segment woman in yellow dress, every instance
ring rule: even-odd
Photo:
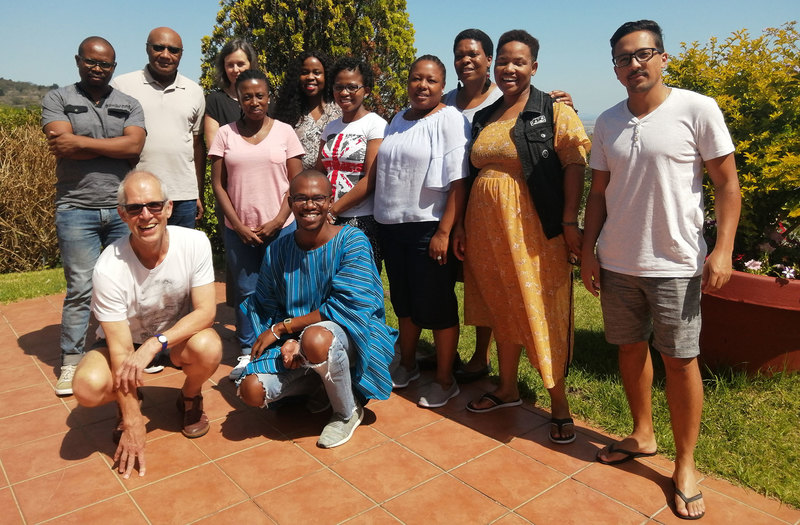
[[[467,407],[472,412],[485,412],[521,404],[517,382],[519,358],[523,346],[532,364],[537,367],[551,398],[552,413],[550,439],[557,443],[570,443],[576,438],[565,392],[564,380],[572,350],[572,283],[570,262],[575,263],[581,248],[581,233],[577,223],[586,159],[590,141],[573,109],[531,86],[531,80],[537,69],[538,41],[524,30],[514,30],[501,35],[494,67],[495,82],[504,96],[474,117],[470,160],[472,167],[471,186],[464,225],[465,235],[457,231],[455,242],[456,255],[465,258],[465,323],[492,327],[497,343],[500,383],[496,390],[470,402]]]

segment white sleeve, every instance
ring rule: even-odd
[[[212,252],[210,242],[203,232],[197,231],[198,236],[193,235],[193,248],[192,252],[194,257],[194,271],[192,277],[192,288],[215,282],[212,258]]]
[[[371,113],[369,126],[367,127],[365,135],[366,135],[367,141],[375,139],[383,139],[385,135],[387,124],[386,120],[376,114]]]
[[[128,321],[128,303],[125,290],[120,285],[120,281],[119,276],[110,275],[102,269],[102,257],[94,270],[92,279],[93,288],[91,305],[91,309],[98,321],[103,322]],[[111,250],[115,248],[111,246],[106,250]]]
[[[735,150],[729,131],[725,123],[723,114],[716,102],[713,99],[704,97],[705,104],[696,108],[698,112],[697,139],[698,150],[703,161],[714,159],[729,154]]]
[[[602,121],[598,120],[593,131],[591,151],[589,158],[589,165],[591,169],[602,171],[610,171],[604,149],[604,137]]]

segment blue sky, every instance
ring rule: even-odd
[[[635,2],[574,0],[570,2],[530,0],[464,0],[454,1],[408,0],[408,10],[416,35],[415,44],[419,54],[430,53],[437,55],[449,66],[448,87],[455,86],[455,75],[452,69],[452,39],[460,30],[470,27],[482,28],[495,40],[507,29],[526,29],[540,40],[539,70],[533,82],[543,90],[562,88],[572,94],[583,118],[590,119],[626,96],[613,75],[608,40],[615,29],[625,21],[651,17],[663,27],[667,53],[678,54],[681,42],[706,42],[712,36],[723,38],[744,27],[754,34],[791,20],[800,20],[800,4],[795,0],[767,0],[758,2],[739,0],[675,0],[663,2]],[[149,30],[160,25],[170,26],[182,35],[185,51],[179,71],[195,80],[200,74],[200,39],[211,32],[219,7],[217,0],[139,0],[134,2],[73,0],[8,1],[0,5],[0,17],[5,47],[0,56],[0,77],[46,85],[71,83],[78,78],[73,58],[79,41],[92,33],[109,38],[117,52],[117,75],[140,68],[146,63],[144,44]]]

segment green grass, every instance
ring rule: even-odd
[[[705,399],[701,432],[696,453],[697,468],[704,473],[724,478],[800,508],[800,478],[797,466],[800,462],[800,373],[751,378],[740,372],[713,373],[703,370]],[[618,371],[617,348],[605,342],[599,301],[588,293],[580,282],[575,282],[575,334],[574,357],[566,382],[572,412],[576,416],[610,433],[625,437],[632,430],[632,420]],[[654,378],[653,400],[654,422],[660,452],[674,459],[675,450],[664,387],[665,375],[660,356],[653,352]],[[522,396],[545,408],[549,408],[549,398],[538,373],[523,355],[519,369],[519,383]],[[474,328],[462,326],[459,353],[463,361],[471,357],[474,347]],[[423,330],[421,347],[433,350],[432,333]],[[387,321],[397,327],[396,318],[387,300]],[[463,287],[460,282],[457,286],[458,301],[463,304]],[[497,368],[496,353],[492,351],[492,366],[495,376]]]
[[[705,403],[701,432],[696,454],[698,468],[705,473],[718,476],[776,498],[795,507],[800,507],[800,479],[797,466],[800,460],[800,373],[748,378],[742,373],[732,371],[713,373],[707,370],[704,374]],[[575,351],[567,382],[568,395],[574,415],[613,434],[624,436],[631,430],[632,422],[618,372],[616,348],[605,342],[599,302],[575,282]],[[4,303],[63,291],[65,286],[61,269],[36,272],[0,275],[0,302]],[[675,457],[664,387],[664,373],[660,358],[654,354],[655,374],[653,396],[654,422],[661,452],[668,456]],[[521,394],[544,408],[549,407],[549,399],[537,372],[523,356],[519,376]],[[468,359],[474,349],[474,328],[462,328],[459,350],[462,359]],[[432,334],[423,330],[421,349],[433,352]],[[395,327],[398,322],[387,299],[387,321]],[[460,283],[456,289],[461,304],[463,289]],[[492,352],[493,370],[497,370],[496,354]],[[384,284],[388,296],[388,285],[384,276]]]
[[[32,272],[18,273],[0,274],[0,304],[46,295],[62,292],[66,289],[66,285],[62,268]]]

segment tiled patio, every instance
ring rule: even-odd
[[[238,401],[227,375],[235,358],[231,309],[224,305],[224,285],[218,285],[219,312],[217,328],[226,344],[223,364],[205,388],[206,410],[213,423],[209,435],[192,441],[180,435],[174,399],[183,376],[172,368],[147,378],[143,412],[148,417],[147,476],[124,480],[112,469],[114,406],[91,409],[77,407],[73,397],[57,398],[52,389],[59,363],[58,340],[62,296],[57,295],[0,306],[0,523],[281,523],[443,523],[630,524],[679,522],[667,504],[672,499],[671,462],[661,456],[610,468],[592,461],[597,450],[611,439],[601,431],[579,423],[577,441],[568,447],[549,444],[547,413],[531,405],[479,415],[465,411],[465,403],[490,384],[471,384],[445,408],[433,411],[417,408],[414,388],[381,402],[369,402],[364,422],[347,445],[331,450],[318,449],[314,443],[329,414],[310,416],[301,405],[271,411],[248,408]],[[800,512],[717,479],[706,478],[701,483],[709,511],[701,524],[800,524]]]

